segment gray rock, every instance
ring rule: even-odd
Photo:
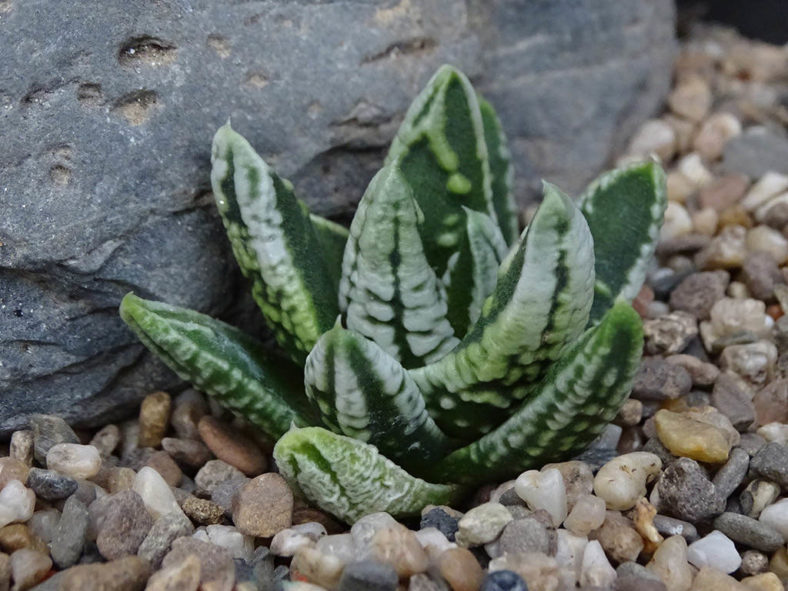
[[[754,473],[779,484],[784,490],[788,488],[788,446],[775,442],[769,442],[760,449],[751,459],[750,466]]]
[[[767,444],[766,440],[761,436],[756,433],[747,432],[741,435],[739,446],[747,452],[752,457],[762,448]]]
[[[233,501],[240,490],[250,479],[242,475],[232,477],[217,484],[211,494],[211,500],[219,506],[223,508],[227,517],[231,517]]]
[[[752,425],[756,418],[755,411],[751,396],[745,391],[737,378],[727,373],[721,373],[714,384],[710,400],[712,406],[716,408],[730,420],[732,425],[739,431],[744,432]]]
[[[644,357],[635,377],[632,389],[632,397],[641,400],[659,400],[674,399],[686,394],[690,391],[692,384],[691,376],[685,368],[668,362],[660,357]]]
[[[679,535],[683,536],[688,544],[700,538],[694,525],[685,521],[664,515],[659,514],[654,517],[653,522],[658,532],[666,538],[675,535]]]
[[[747,130],[727,143],[724,152],[722,167],[725,171],[743,173],[754,179],[758,179],[769,171],[775,171],[788,175],[788,138],[762,127],[752,127]]]
[[[373,560],[363,560],[348,564],[343,570],[338,587],[338,591],[396,591],[398,584],[398,575],[393,566]]]
[[[0,299],[7,306],[0,338],[0,433],[23,426],[26,415],[44,409],[85,425],[102,423],[126,412],[148,391],[171,387],[179,380],[146,352],[118,318],[116,305],[127,291],[229,317],[252,328],[261,326],[248,296],[238,297],[240,279],[208,192],[210,143],[213,132],[228,119],[287,178],[318,214],[345,218],[377,167],[407,105],[440,63],[452,62],[469,74],[500,112],[518,168],[516,186],[521,201],[530,200],[544,177],[575,193],[617,154],[634,129],[661,105],[670,83],[674,50],[674,9],[671,0],[587,0],[550,3],[412,0],[409,8],[384,0],[345,3],[306,0],[261,6],[248,2],[100,0],[71,3],[54,13],[43,0],[13,3],[0,32],[4,66],[0,75],[0,104],[3,110],[0,209]]]
[[[174,512],[163,515],[157,519],[137,550],[137,555],[150,563],[155,569],[161,565],[162,560],[169,550],[172,543],[175,539],[193,534],[194,526],[186,516],[179,512]]]
[[[720,531],[734,541],[764,552],[772,552],[780,548],[784,543],[782,535],[772,527],[755,519],[740,514],[725,512],[718,516],[714,521],[714,528]]]
[[[50,545],[50,553],[55,564],[62,570],[75,564],[82,554],[89,522],[89,515],[87,507],[74,497],[70,497],[64,504],[62,513]]]
[[[682,456],[667,466],[659,479],[657,484],[660,502],[660,506],[665,508],[666,512],[676,517],[693,523],[704,520],[722,513],[725,508],[725,500],[717,491],[715,486],[708,478],[697,462]]]
[[[38,497],[47,500],[56,500],[66,498],[75,492],[78,488],[78,484],[76,480],[52,470],[48,470],[37,468],[32,468],[28,475],[27,486],[33,490]]]
[[[717,472],[712,481],[718,494],[722,497],[727,499],[743,481],[749,466],[750,456],[746,451],[738,447],[731,450],[728,460]]]
[[[498,541],[501,553],[510,553],[540,552],[550,555],[555,553],[557,541],[555,530],[550,530],[538,520],[533,518],[515,519],[506,525]]]
[[[646,568],[646,567],[633,561],[625,561],[618,565],[615,570],[618,578],[629,576],[658,581],[660,581],[659,576]]]
[[[694,315],[700,320],[709,320],[711,308],[715,302],[724,297],[731,276],[725,271],[695,272],[685,278],[681,282],[670,294],[670,304],[673,309],[685,311]]]
[[[96,541],[99,552],[106,560],[113,560],[127,556],[137,554],[139,548],[154,524],[154,520],[148,512],[142,499],[137,492],[130,490],[125,490],[111,496]]]
[[[454,542],[458,527],[458,518],[449,514],[443,509],[439,507],[435,507],[423,515],[420,522],[420,529],[432,527],[437,529],[446,536],[449,541]],[[505,505],[501,498],[500,502]]]
[[[50,448],[59,443],[80,443],[79,439],[72,429],[61,417],[52,415],[42,414],[35,414],[29,417],[29,425],[33,432],[34,442],[34,457],[37,462],[43,465],[46,465],[46,455]]]
[[[742,277],[752,297],[762,300],[767,301],[773,298],[775,285],[785,284],[785,281],[779,267],[770,253],[761,251],[749,254],[746,258],[742,267]]]

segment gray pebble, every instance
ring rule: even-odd
[[[729,274],[724,271],[704,272],[694,273],[686,277],[670,294],[670,304],[672,309],[681,310],[692,313],[700,320],[707,320],[710,316],[710,311],[714,303],[724,297],[730,278]]]
[[[532,518],[515,519],[505,526],[498,541],[500,553],[509,554],[531,552],[539,552],[550,555],[555,553],[557,540],[555,530],[549,531],[545,525],[536,519]]]
[[[692,522],[697,522],[717,515],[723,512],[725,508],[725,500],[717,491],[713,483],[707,478],[705,473],[697,462],[688,458],[681,457],[670,464],[663,472],[657,484],[661,507],[665,508],[666,512],[680,519]]]
[[[766,444],[766,440],[761,436],[756,433],[749,432],[747,433],[742,433],[738,446],[746,451],[752,457]]]
[[[513,486],[502,493],[498,501],[502,504],[506,506],[524,506],[525,504],[524,500],[517,494]]]
[[[656,435],[650,437],[639,451],[649,452],[658,456],[662,462],[663,468],[673,462],[676,458],[661,442]]]
[[[632,397],[641,400],[664,400],[677,398],[688,393],[692,386],[692,379],[686,369],[678,365],[672,364],[659,357],[644,357],[634,380],[632,391]]]
[[[631,576],[658,581],[661,581],[658,575],[649,570],[644,566],[632,561],[625,561],[616,568],[617,577]]]
[[[348,564],[343,570],[338,587],[338,591],[396,591],[398,584],[398,576],[396,571],[391,565],[372,560],[364,560]]]
[[[780,548],[784,543],[782,535],[773,528],[761,522],[744,515],[726,512],[717,517],[714,521],[714,527],[734,541],[764,552],[771,552]]]
[[[230,517],[232,513],[232,506],[235,498],[239,491],[250,479],[242,475],[240,475],[224,481],[216,485],[211,494],[211,500],[216,504],[224,509],[226,516]]]
[[[197,486],[197,492],[206,495],[211,495],[216,488],[222,483],[230,479],[244,476],[238,469],[218,459],[209,461],[195,474],[195,482]]]
[[[141,496],[133,490],[124,490],[109,497],[108,504],[102,523],[98,531],[96,541],[98,549],[102,556],[108,560],[114,560],[122,557],[136,554],[142,542],[150,531],[154,521],[146,508]]]
[[[666,591],[666,586],[660,579],[647,578],[640,576],[627,575],[625,576],[618,576],[615,581],[613,587],[613,591]]]
[[[769,442],[758,451],[752,458],[750,466],[754,473],[777,483],[784,489],[788,489],[788,446],[775,442]]]
[[[73,495],[64,504],[62,514],[50,544],[50,551],[53,561],[59,568],[64,569],[76,564],[83,551],[89,520],[88,508]]]
[[[67,423],[61,418],[57,416],[40,414],[32,414],[29,419],[29,425],[33,432],[34,442],[34,456],[36,461],[43,465],[46,463],[46,457],[47,453],[51,447],[59,443],[80,443],[79,439],[75,433]]]
[[[659,514],[654,517],[653,521],[654,525],[658,532],[666,538],[675,535],[682,535],[688,543],[690,543],[699,539],[699,535],[694,525],[686,521]]]
[[[32,468],[28,475],[27,486],[33,490],[38,497],[47,500],[54,500],[63,499],[73,494],[78,489],[78,484],[76,480],[52,470],[48,470],[37,468]]]
[[[745,432],[755,421],[755,408],[750,394],[746,392],[736,378],[726,373],[722,373],[716,381],[710,399],[710,403],[729,419],[734,428],[741,432]]]
[[[712,481],[719,495],[725,498],[730,496],[742,482],[746,476],[749,465],[750,457],[746,451],[738,447],[731,449],[728,461],[717,471]]]
[[[40,510],[35,512],[27,524],[31,531],[45,542],[48,543],[54,538],[60,518],[61,514],[56,508],[49,508]]]
[[[194,528],[192,522],[183,514],[179,512],[173,512],[161,516],[154,523],[147,535],[138,548],[137,555],[146,560],[155,568],[159,568],[164,557],[168,552],[173,541],[180,537],[192,535]]]

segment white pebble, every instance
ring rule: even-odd
[[[580,496],[564,522],[564,526],[573,533],[582,536],[589,534],[593,530],[601,527],[605,519],[606,513],[606,503],[602,498],[588,494]]]
[[[89,445],[83,445],[71,443],[60,443],[51,447],[47,453],[46,458],[47,468],[76,479],[88,479],[98,474],[102,462],[100,453],[96,447]]]
[[[661,459],[654,454],[647,452],[631,452],[617,457],[606,463],[598,472],[594,480],[594,491],[596,495],[604,500],[608,509],[624,511],[633,508],[638,499],[646,495],[646,485],[650,479],[658,475],[662,467]]]
[[[450,542],[442,532],[436,528],[432,527],[428,527],[415,531],[416,537],[423,548],[429,552],[430,548],[434,548],[437,555],[448,549],[457,547],[457,544]]]
[[[456,534],[456,541],[459,546],[469,547],[483,545],[493,541],[500,535],[503,529],[513,518],[508,509],[500,503],[487,502],[477,506],[468,511],[458,522],[458,530]]]
[[[699,154],[694,152],[685,156],[679,161],[677,166],[678,170],[694,184],[698,188],[705,186],[713,180],[713,176],[709,170],[705,167]]]
[[[715,530],[709,534],[689,545],[687,551],[687,558],[690,563],[699,568],[707,566],[726,573],[732,573],[740,567],[742,561],[733,541],[719,531]]]
[[[645,121],[631,139],[627,153],[637,157],[649,157],[652,153],[657,155],[662,161],[670,160],[675,152],[676,146],[676,134],[673,128],[667,122],[657,119]]]
[[[775,442],[784,445],[788,444],[788,424],[777,422],[773,422],[762,426],[757,429],[756,433],[765,439],[770,442]]]
[[[379,512],[366,515],[354,523],[351,528],[350,533],[354,542],[358,548],[369,548],[372,539],[378,531],[390,528],[397,524],[396,520],[389,514],[385,512]]]
[[[746,242],[748,252],[768,252],[779,266],[788,260],[788,240],[778,231],[766,225],[760,225],[747,231]]]
[[[244,535],[233,526],[221,525],[208,525],[206,531],[209,542],[215,545],[226,549],[233,558],[243,559],[247,561],[251,559],[254,551],[254,538],[250,536]]]
[[[607,587],[612,585],[616,578],[616,571],[610,564],[600,544],[597,540],[591,540],[586,546],[583,555],[581,570],[579,581],[581,586],[588,586]]]
[[[588,541],[587,537],[575,535],[564,529],[557,529],[557,548],[555,557],[562,568],[566,568],[573,572],[575,581],[579,579],[582,567],[583,557]]]
[[[314,545],[316,541],[327,533],[323,525],[315,522],[309,522],[302,524],[296,525],[278,532],[273,538],[271,542],[270,549],[274,555],[288,557],[293,556],[299,547]]]
[[[141,469],[136,476],[132,488],[136,492],[141,496],[144,503],[149,512],[156,518],[169,513],[183,512],[178,504],[170,487],[160,474],[153,468],[146,466]]]
[[[4,527],[9,524],[17,522],[27,522],[32,516],[34,511],[36,498],[35,494],[32,490],[28,489],[18,480],[10,480],[0,491],[0,528]]]
[[[767,172],[760,180],[753,185],[745,196],[741,203],[744,208],[748,211],[752,211],[759,208],[771,199],[787,189],[788,189],[788,176],[783,175],[775,172]]]
[[[522,473],[517,479],[515,485],[516,494],[525,501],[532,510],[544,509],[550,514],[553,525],[557,527],[563,522],[567,515],[567,501],[565,484],[560,471],[554,468],[550,468],[541,472],[533,470]]]
[[[788,542],[788,497],[763,509],[758,518],[760,521],[772,527],[781,533],[785,541]]]
[[[693,223],[690,215],[685,207],[675,201],[669,201],[664,216],[664,222],[660,232],[660,240],[665,241],[689,234],[693,231]]]

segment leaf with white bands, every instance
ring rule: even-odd
[[[498,222],[502,235],[507,244],[512,245],[518,238],[518,226],[517,209],[513,194],[513,183],[514,173],[511,164],[511,157],[507,140],[495,110],[487,100],[479,96],[479,105],[483,123],[491,176],[492,199]]]
[[[627,302],[619,301],[611,308],[598,325],[588,330],[581,340],[571,347],[534,390],[517,412],[496,429],[473,443],[452,453],[435,467],[432,478],[472,484],[512,477],[525,470],[570,457],[585,448],[615,416],[631,391],[631,386],[640,361],[643,338],[640,318]]]
[[[442,279],[447,292],[448,319],[457,335],[464,335],[480,316],[483,303],[494,289],[497,281],[497,270],[507,251],[506,244],[499,229],[487,215],[463,207],[467,229],[463,236],[460,248],[450,257],[448,267]]]
[[[407,470],[419,471],[429,467],[445,455],[451,445],[448,438],[440,431],[426,411],[422,394],[405,369],[394,359],[374,343],[354,332],[346,330],[338,325],[322,336],[307,358],[305,369],[306,394],[322,414],[324,423],[334,431],[374,445],[387,457],[397,462]]]
[[[417,516],[426,504],[449,504],[456,501],[462,488],[452,485],[432,484],[411,475],[379,453],[374,446],[316,427],[289,430],[276,444],[273,454],[282,475],[303,492],[307,499],[322,509],[350,523],[370,513],[384,511],[396,517]]]
[[[456,349],[436,363],[411,371],[412,375],[424,394],[431,414],[443,431],[452,436],[471,438],[487,431],[506,415],[505,411],[517,397],[506,393],[506,388],[524,380],[532,381],[540,377],[547,366],[559,357],[564,347],[578,338],[586,325],[593,296],[594,277],[592,240],[586,221],[570,199],[553,186],[545,183],[545,196],[509,269],[499,280],[494,292],[484,303],[481,317]],[[457,419],[463,419],[470,425],[457,424]]]
[[[339,293],[339,304],[345,315],[346,326],[371,340],[406,367],[416,367],[442,357],[458,343],[447,317],[446,293],[425,256],[419,232],[421,214],[409,188],[396,166],[386,166],[375,175],[360,202],[352,223],[343,261],[343,270]]]
[[[297,363],[302,364],[320,335],[331,327],[337,314],[336,289],[324,260],[320,255],[321,249],[305,206],[296,199],[289,181],[282,179],[265,163],[244,138],[230,128],[228,124],[218,130],[213,141],[211,179],[215,198],[236,258],[244,274],[252,280],[252,293],[279,343]]]
[[[596,277],[595,296],[589,322],[596,322],[619,296],[629,302],[636,296],[643,284],[648,266],[654,253],[667,202],[665,174],[660,166],[653,162],[646,162],[607,172],[591,183],[580,199],[580,208],[587,220],[594,239]]]
[[[327,269],[330,274],[336,290],[337,290],[341,276],[342,262],[345,248],[349,233],[348,229],[341,225],[315,214],[310,214],[309,218],[320,246],[320,256],[325,260]]]
[[[272,437],[279,437],[288,430],[293,422],[300,425],[313,424],[320,419],[313,413],[301,385],[302,375],[300,369],[285,359],[274,357],[264,351],[262,345],[236,328],[198,312],[158,302],[145,300],[130,293],[123,298],[120,308],[120,315],[146,347],[166,363],[178,376],[241,415]]]
[[[497,224],[496,212],[493,205],[489,163],[482,119],[476,94],[467,78],[455,68],[443,65],[411,105],[392,143],[386,161],[387,166],[396,163],[401,169],[424,215],[422,234],[425,252],[430,263],[439,275],[444,274],[450,256],[460,244],[464,226],[461,205],[489,215]]]

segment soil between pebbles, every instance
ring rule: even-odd
[[[596,445],[577,459],[526,472],[513,481],[484,487],[463,507],[424,507],[421,518],[404,524],[383,513],[366,516],[350,528],[295,497],[271,462],[272,444],[194,391],[149,394],[135,420],[78,434],[57,417],[38,415],[0,451],[0,591],[117,589],[162,591],[353,590],[483,591],[506,590],[559,591],[572,588],[652,591],[727,590],[781,591],[788,580],[788,320],[788,170],[760,170],[771,157],[758,142],[765,135],[788,146],[784,128],[788,121],[788,49],[748,41],[722,28],[699,28],[686,40],[676,63],[674,88],[662,117],[649,121],[635,134],[621,163],[657,154],[667,170],[669,203],[656,261],[634,305],[644,319],[647,350],[630,399]],[[733,142],[753,136],[757,139],[733,150]]]

